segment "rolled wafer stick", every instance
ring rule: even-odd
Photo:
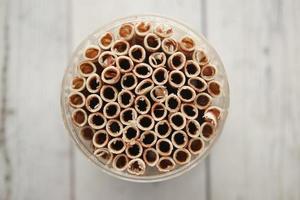
[[[120,72],[124,74],[124,73],[128,73],[129,72],[133,69],[134,65],[134,64],[130,57],[126,56],[119,56],[116,61],[116,66],[119,68]]]
[[[139,176],[144,174],[146,170],[146,166],[144,161],[143,160],[139,158],[135,158],[135,159],[130,160],[128,164],[127,171],[131,174],[137,175]]]
[[[186,78],[183,72],[182,72],[178,70],[174,70],[170,72],[168,78],[168,83],[169,83],[171,87],[178,88],[182,87],[183,86],[184,86],[186,79]]]
[[[102,105],[102,100],[99,95],[95,94],[89,94],[91,95],[87,96],[86,101],[86,109],[91,112],[94,113],[92,112],[97,112],[101,109]]]
[[[78,66],[78,68],[79,74],[85,77],[87,77],[96,72],[96,68],[95,64],[90,61],[82,61],[84,62],[80,62]]]
[[[186,132],[188,135],[189,136],[193,138],[195,137],[199,137],[199,136],[201,133],[202,129],[200,123],[196,120],[189,120],[187,123],[186,128]]]
[[[132,159],[137,158],[141,156],[143,152],[143,148],[142,146],[138,141],[132,140],[131,142],[127,144],[125,151],[126,155],[130,158]]]
[[[110,49],[114,42],[114,37],[112,33],[108,32],[104,33],[100,36],[100,37],[98,41],[98,43],[101,48],[101,49],[106,50]]]
[[[199,154],[204,151],[205,145],[205,144],[201,138],[199,137],[195,137],[197,138],[193,138],[189,141],[188,148],[189,152],[194,155]]]
[[[105,51],[101,53],[98,59],[99,64],[104,68],[106,67],[113,66],[115,65],[117,57],[113,52],[109,51]]]
[[[107,133],[113,137],[117,137],[121,135],[122,135],[123,130],[123,126],[121,122],[119,120],[115,119],[111,119],[107,122],[106,127],[106,129]]]
[[[118,94],[118,92],[116,88],[110,85],[103,85],[101,89],[100,90],[100,97],[106,102],[111,102],[116,101]]]
[[[171,154],[173,150],[173,145],[171,141],[169,139],[165,138],[162,138],[158,140],[156,144],[156,149],[158,153],[162,156],[167,156],[171,155]]]
[[[89,125],[93,128],[96,129],[101,129],[105,127],[107,120],[102,113],[98,112],[97,113],[93,113],[88,116],[88,120],[87,120]]]
[[[117,67],[111,66],[104,68],[101,74],[101,80],[105,83],[109,84],[113,84],[117,83],[120,79],[121,75],[120,71]]]
[[[158,51],[161,46],[161,39],[156,35],[152,33],[149,33],[145,36],[144,41],[144,46],[146,50],[146,51],[150,52],[154,52]]]
[[[144,131],[151,130],[154,126],[155,122],[154,124],[154,118],[153,120],[152,116],[146,114],[144,115],[139,115],[137,118],[137,124],[138,128]]]
[[[213,80],[211,81],[209,81],[207,85],[207,90],[209,94],[213,97],[217,97],[220,96],[221,92],[221,83],[217,81]]]
[[[142,133],[140,137],[140,141],[142,146],[147,148],[152,146],[155,145],[156,141],[157,141],[157,137],[155,132],[151,131],[146,131]]]
[[[181,52],[176,52],[172,54],[168,59],[168,65],[170,69],[175,70],[180,70],[185,66],[186,60],[186,59],[185,55]]]
[[[117,154],[113,160],[112,164],[113,168],[117,170],[118,171],[123,171],[127,168],[129,160],[127,156],[124,154],[118,154],[118,156]]]
[[[90,126],[84,126],[84,127],[80,129],[80,137],[84,140],[91,141],[93,138],[93,136],[95,132]]]
[[[187,149],[183,148],[179,149],[176,149],[173,155],[173,158],[176,163],[180,165],[184,165],[190,162],[191,158],[191,154]]]
[[[134,46],[130,47],[129,52],[129,56],[132,60],[132,61],[136,63],[140,63],[144,61],[146,57],[146,52],[144,48],[140,45],[132,45]]]
[[[155,132],[159,138],[165,138],[169,136],[171,134],[172,130],[172,129],[168,121],[166,120],[162,120],[158,122],[157,122],[154,129],[155,131]]]
[[[147,97],[143,95],[140,96],[139,96],[135,99],[134,106],[135,110],[140,114],[145,114],[149,112],[151,108],[151,104]]]
[[[146,150],[145,148],[143,155],[143,159],[148,166],[154,167],[157,163],[159,159],[159,155],[157,151],[153,148],[147,148]]]
[[[165,105],[167,110],[170,112],[177,112],[179,110],[181,105],[181,101],[178,96],[174,94],[170,94],[170,95],[166,97]]]
[[[191,87],[187,86],[184,86],[180,88],[179,89],[177,93],[178,97],[182,100],[180,101],[187,102],[191,102],[195,99],[196,95],[196,93]]]
[[[204,50],[200,49],[196,49],[193,54],[193,60],[199,64],[201,66],[203,66],[209,63],[209,59],[207,55]]]
[[[93,154],[94,154],[96,158],[97,158],[101,161],[104,162],[105,166],[106,165],[110,164],[111,160],[112,162],[113,156],[111,152],[108,152],[110,151],[106,148],[98,148],[100,149],[96,149]]]
[[[156,165],[157,169],[161,172],[168,172],[174,169],[175,169],[176,164],[175,164],[174,160],[170,157],[161,157],[158,161]]]
[[[196,92],[202,92],[206,90],[207,88],[207,84],[205,80],[199,77],[191,77],[190,79],[189,77],[188,84],[189,86],[193,88]]]
[[[98,93],[100,90],[102,83],[101,85],[101,81],[99,75],[95,73],[96,74],[92,74],[87,78],[86,83],[86,89],[91,93]]]
[[[198,115],[198,110],[196,106],[192,103],[183,103],[181,106],[181,111],[186,118],[189,119],[196,119]]]
[[[153,72],[153,70],[151,66],[145,63],[140,63],[138,64],[134,67],[133,72],[135,75],[137,77],[142,79],[147,78],[151,76]]]
[[[167,111],[166,107],[163,103],[157,102],[153,104],[151,110],[151,114],[154,120],[157,121],[163,120],[167,115]]]
[[[186,119],[182,113],[178,112],[176,113],[174,113],[170,114],[169,119],[170,126],[175,130],[179,130],[183,129],[186,125]]]
[[[151,90],[154,86],[154,84],[152,80],[148,78],[149,79],[145,79],[143,80],[137,85],[135,89],[135,93],[138,95],[143,95],[151,91]]]
[[[212,97],[206,93],[202,92],[202,93],[197,94],[195,98],[194,102],[197,108],[201,110],[205,109],[210,106],[212,101]]]
[[[150,92],[150,96],[154,102],[164,102],[167,96],[168,96],[168,92],[165,86],[155,86]]]
[[[129,124],[135,123],[137,117],[137,113],[135,109],[131,108],[127,108],[123,110],[122,110],[120,114],[120,121],[125,125],[131,125]]]
[[[154,29],[154,33],[160,37],[163,38],[167,38],[172,36],[174,32],[173,33],[173,28],[169,25],[164,23],[162,24],[158,24]]]
[[[86,102],[86,98],[85,97],[82,93],[78,92],[74,92],[76,91],[72,92],[71,92],[68,97],[68,101],[69,105],[75,108],[79,108],[84,106]]]
[[[209,107],[205,110],[204,115],[205,117],[205,114],[210,113],[211,113],[217,118],[215,119],[220,119],[222,117],[222,113],[223,111],[220,107],[216,106],[211,106]]]
[[[122,134],[122,139],[126,142],[131,142],[135,140],[139,137],[140,133],[139,129],[135,126],[131,125],[128,125],[123,129]]]
[[[214,79],[215,76],[217,72],[217,68],[213,65],[208,64],[208,65],[203,66],[201,69],[201,74],[202,78],[208,81]]]
[[[166,38],[162,40],[162,49],[166,54],[171,55],[175,53],[178,49],[178,44],[176,40],[172,38]]]
[[[158,68],[157,68],[153,71],[152,78],[153,82],[157,85],[163,85],[167,83],[168,81],[168,73],[167,69],[166,69],[162,67]]]
[[[203,139],[203,140],[208,141],[210,141],[215,135],[215,126],[212,124],[208,122],[204,122],[201,126],[202,132],[201,131],[201,135]]]
[[[109,140],[109,136],[105,130],[100,130],[96,132],[93,137],[93,145],[97,148],[101,148],[107,145]]]
[[[75,76],[72,80],[71,87],[72,91],[79,91],[77,92],[84,90],[86,86],[86,79],[82,77],[78,76]]]
[[[154,68],[164,67],[166,63],[167,58],[166,57],[165,53],[163,52],[155,52],[151,54],[148,59],[150,65]]]
[[[185,54],[186,56],[191,58],[196,46],[196,43],[194,39],[190,36],[186,36],[182,37],[179,41],[179,46],[180,50],[182,50]]]
[[[87,115],[85,111],[83,109],[79,108],[77,109],[75,109],[72,113],[72,120],[75,125],[79,127],[83,127],[86,124],[87,120]]]
[[[141,21],[143,22],[138,22],[135,26],[135,33],[137,37],[135,38],[137,43],[141,43],[143,42],[143,38],[149,33],[151,32],[153,27],[152,25],[153,24],[149,22],[145,22]]]
[[[118,94],[118,98],[117,100],[121,108],[127,108],[131,106],[134,102],[134,98],[135,96],[131,91],[127,90],[123,90]]]
[[[120,154],[125,151],[126,147],[126,145],[122,138],[118,138],[118,137],[116,138],[112,138],[109,142],[107,147],[110,152],[116,154]]]
[[[184,67],[184,71],[186,76],[189,77],[198,77],[201,72],[201,69],[198,63],[192,60],[187,60]]]
[[[127,41],[131,41],[133,39],[134,35],[134,25],[131,23],[125,23],[121,25],[118,30],[118,33],[120,37]]]
[[[103,108],[103,112],[104,116],[108,119],[117,118],[119,116],[121,109],[119,104],[115,102],[108,102]]]
[[[188,141],[188,137],[186,133],[185,132],[181,130],[178,130],[176,131],[172,134],[171,139],[173,146],[177,148],[183,148],[187,145]]]
[[[116,40],[111,47],[111,51],[118,56],[120,56],[128,54],[128,52],[130,47],[129,43],[125,40],[123,39],[119,39],[121,40]]]
[[[101,53],[101,48],[100,50],[99,46],[94,45],[90,45],[86,47],[83,52],[83,57],[86,61],[87,60],[94,62],[97,61],[99,56]]]
[[[136,76],[132,73],[127,73],[123,75],[121,79],[121,87],[124,89],[131,90],[135,88],[138,82],[138,80]]]

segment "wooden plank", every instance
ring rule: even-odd
[[[298,0],[276,1],[245,1],[231,0],[227,1],[213,0],[207,2],[208,38],[219,52],[224,61],[228,73],[231,90],[231,105],[229,117],[224,132],[214,150],[211,157],[211,181],[212,185],[211,192],[211,199],[270,199],[274,200],[281,199],[300,199],[300,192],[299,188],[300,182],[300,137],[298,128],[300,108],[298,104],[300,96],[298,78],[300,70],[299,51],[300,42],[298,38],[300,30],[299,14],[300,4]]]
[[[70,178],[69,171],[70,167],[69,156],[69,139],[65,132],[60,114],[59,94],[62,75],[67,64],[67,51],[68,45],[67,24],[68,6],[65,1],[29,0],[24,1],[10,0],[9,19],[9,37],[10,49],[7,49],[9,55],[7,78],[7,100],[6,109],[9,113],[6,117],[5,129],[7,137],[7,142],[11,164],[11,192],[10,199],[70,199]]]
[[[76,194],[76,199],[83,199],[108,198],[116,200],[121,199],[193,199],[196,195],[198,199],[206,199],[206,184],[205,163],[203,162],[191,172],[179,178],[162,183],[144,184],[139,184],[122,181],[109,176],[103,173],[84,158],[84,156],[76,149],[76,184],[75,188]],[[161,1],[157,0],[151,1],[130,0],[116,1],[118,0],[107,1],[91,0],[87,2],[82,0],[73,1],[73,44],[73,48],[84,38],[98,27],[107,23],[117,18],[138,13],[147,13],[152,12],[169,16],[182,21],[194,27],[197,31],[201,30],[200,24],[201,6],[200,1],[196,0],[186,2],[184,1]]]

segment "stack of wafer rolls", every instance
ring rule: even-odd
[[[179,37],[175,37],[175,30],[169,24],[159,24],[148,21],[140,21],[135,23],[131,22],[121,24],[115,32],[103,32],[95,42],[86,46],[82,51],[82,57],[76,66],[77,70],[70,83],[70,92],[67,100],[70,107],[72,123],[78,128],[79,139],[89,143],[94,156],[101,162],[117,171],[127,173],[136,176],[146,176],[149,171],[155,171],[159,174],[167,173],[189,163],[197,157],[202,155],[215,136],[223,110],[215,104],[215,99],[222,95],[222,83],[217,80],[218,68],[212,63],[208,54],[200,46],[192,36],[186,35]]]

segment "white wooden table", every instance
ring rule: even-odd
[[[300,131],[298,127],[300,120],[300,77],[300,0],[268,0],[264,1],[234,0],[118,0],[50,0],[0,0],[0,162],[0,200],[81,199],[109,199],[116,200],[161,199],[246,200],[260,199],[265,200],[300,199]],[[61,79],[71,52],[84,37],[98,27],[116,18],[139,13],[158,13],[183,21],[206,35],[222,57],[228,74],[231,90],[231,104],[230,113],[223,134],[208,158],[192,171],[178,178],[166,182],[149,184],[139,184],[122,181],[104,174],[85,158],[72,143],[64,128],[60,114],[59,96]]]

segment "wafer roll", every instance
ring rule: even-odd
[[[193,60],[199,64],[201,66],[203,66],[209,63],[209,59],[207,55],[204,50],[200,49],[196,49],[193,54]]]
[[[86,60],[94,62],[97,61],[99,56],[101,52],[101,48],[100,50],[99,46],[94,45],[90,45],[84,49],[83,54],[83,58]]]
[[[142,146],[147,148],[152,146],[155,145],[156,141],[157,141],[157,137],[155,132],[151,131],[146,131],[142,133],[140,137],[140,141]]]
[[[179,88],[183,86],[184,86],[186,79],[186,78],[183,72],[176,70],[174,70],[170,72],[168,78],[168,83],[169,83],[171,87],[175,88]]]
[[[151,109],[151,114],[154,120],[157,121],[163,120],[167,115],[167,110],[164,104],[159,102],[155,102],[157,103],[154,103]]]
[[[130,47],[129,43],[125,40],[123,39],[119,39],[121,40],[116,40],[113,44],[111,48],[111,51],[118,56],[120,56],[127,55]]]
[[[84,127],[80,129],[80,136],[83,140],[90,141],[93,139],[94,132],[95,132],[92,128],[88,126],[84,126]]]
[[[198,110],[196,106],[192,103],[183,103],[181,106],[181,111],[186,118],[189,119],[196,119],[198,115]]]
[[[103,85],[101,89],[100,90],[100,97],[106,102],[111,102],[116,101],[118,93],[117,89],[114,87],[110,85]]]
[[[128,166],[129,159],[128,158],[125,154],[119,154],[113,159],[112,166],[112,167],[118,171],[124,171]]]
[[[144,48],[140,45],[133,45],[129,50],[129,56],[132,60],[132,61],[136,63],[140,63],[144,61],[146,57],[146,52]]]
[[[155,86],[150,92],[150,96],[154,102],[164,102],[167,96],[168,96],[168,92],[166,88],[167,87],[161,86]]]
[[[156,165],[157,169],[161,172],[168,172],[174,169],[175,169],[176,164],[175,164],[174,160],[170,157],[161,157],[158,161]]]
[[[151,104],[147,97],[143,95],[136,97],[134,104],[135,102],[134,106],[135,110],[140,114],[145,114],[149,112],[151,108]]]
[[[168,73],[167,69],[166,69],[162,67],[158,68],[156,68],[153,72],[152,77],[152,81],[153,79],[154,84],[159,85],[163,85],[167,83],[168,81]]]
[[[168,65],[170,69],[175,70],[180,70],[185,66],[186,60],[186,59],[185,55],[181,52],[176,52],[172,54],[168,59]]]
[[[198,63],[192,60],[187,60],[184,67],[184,71],[186,76],[189,77],[198,77],[201,71],[201,69]]]
[[[183,114],[179,112],[175,113],[170,114],[169,119],[170,126],[175,130],[179,130],[184,128],[186,125],[186,120]]]
[[[138,175],[143,175],[145,173],[146,167],[145,163],[142,159],[138,158],[137,158],[130,160],[128,164],[127,171],[131,174],[136,175],[140,176]]]
[[[120,79],[121,74],[119,69],[118,68],[113,66],[109,66],[109,67],[104,68],[101,74],[101,80],[105,83],[109,84],[113,84],[117,83]]]
[[[194,39],[190,36],[185,36],[181,38],[179,42],[179,47],[182,52],[184,52],[184,53],[187,57],[191,58],[195,49],[196,45],[196,43]]]
[[[133,72],[134,73],[136,77],[143,79],[147,78],[151,76],[153,72],[153,70],[151,66],[145,63],[141,63],[139,64],[138,64],[134,67]]]
[[[211,96],[205,93],[200,93],[196,95],[194,102],[197,108],[201,110],[205,109],[211,105],[212,100]]]
[[[123,126],[121,122],[117,119],[111,119],[107,122],[106,127],[106,129],[107,133],[113,137],[117,137],[121,135],[122,135],[123,130]]]
[[[161,38],[167,38],[172,36],[173,34],[173,28],[169,25],[164,23],[162,24],[158,24],[154,29],[154,33],[160,37]]]
[[[101,148],[105,146],[106,146],[109,140],[109,136],[106,131],[102,130],[100,130],[96,132],[93,137],[93,145],[97,148]]]
[[[97,112],[101,109],[102,105],[102,100],[99,95],[95,94],[89,94],[91,95],[87,96],[86,100],[86,104],[85,105],[87,110],[93,113],[93,112]]]
[[[187,145],[188,141],[188,137],[186,133],[184,131],[180,130],[179,130],[177,131],[176,131],[172,134],[171,139],[173,146],[177,148],[183,148]]]
[[[154,118],[153,120],[152,116],[146,114],[144,115],[139,115],[137,118],[137,124],[138,128],[144,131],[151,130],[154,126]]]
[[[144,41],[144,46],[146,51],[150,52],[154,52],[158,51],[161,46],[161,39],[156,35],[152,33],[149,33],[145,36]]]
[[[103,114],[99,112],[95,113],[93,113],[88,116],[88,120],[87,121],[90,126],[95,129],[101,129],[105,127],[107,121]]]
[[[85,89],[86,85],[86,79],[82,77],[78,76],[77,76],[72,79],[71,88],[72,91],[76,91],[79,92]]]
[[[202,131],[201,135],[204,140],[206,141],[210,141],[215,135],[215,129],[214,125],[208,122],[204,122],[201,126]]]
[[[162,156],[167,156],[171,155],[173,149],[173,145],[171,141],[169,139],[165,138],[162,138],[158,140],[156,144],[156,149],[158,153]]]
[[[173,158],[176,163],[180,165],[184,165],[190,162],[191,158],[191,154],[187,149],[181,148],[183,149],[179,149],[175,150],[174,155],[173,153]]]
[[[129,72],[133,69],[134,65],[134,64],[130,57],[126,56],[119,56],[116,61],[116,65],[118,69],[119,67],[120,72],[124,74],[124,73],[128,73]]]
[[[178,96],[174,94],[170,94],[166,99],[165,103],[166,109],[170,112],[176,112],[180,109],[181,103],[181,101]]]
[[[118,30],[118,32],[119,36],[125,40],[130,42],[130,40],[131,42],[134,36],[134,25],[131,23],[125,23],[123,24],[122,24]]]
[[[165,53],[161,52],[155,52],[151,54],[148,59],[150,65],[154,68],[164,67],[166,63],[167,58],[166,57]]]
[[[191,77],[190,79],[189,77],[188,84],[189,86],[193,88],[196,92],[202,92],[206,90],[207,88],[207,84],[205,80],[199,77]]]
[[[135,93],[138,95],[143,95],[151,91],[151,90],[154,86],[154,84],[152,80],[148,78],[148,79],[143,80],[139,83],[138,84],[135,89]]]
[[[188,147],[189,152],[194,155],[199,154],[204,151],[205,145],[205,144],[201,138],[197,137],[196,138],[192,138],[189,142]]]
[[[159,159],[159,155],[157,151],[153,148],[148,148],[144,150],[143,157],[144,162],[145,160],[146,165],[153,167],[156,165]]]
[[[206,114],[210,113],[215,116],[218,121],[222,116],[222,113],[223,111],[220,107],[216,106],[211,106],[207,108],[204,113],[204,118]]]
[[[155,128],[154,127],[155,132],[159,138],[165,138],[169,136],[171,134],[172,130],[172,129],[168,121],[166,120],[161,120],[156,123]]]
[[[113,138],[109,141],[108,146],[108,150],[113,153],[116,154],[120,154],[125,151],[126,147],[126,145],[124,141],[122,140],[124,139],[118,138]]]
[[[87,78],[86,83],[86,89],[91,93],[98,93],[100,89],[102,84],[101,85],[101,81],[100,78],[98,74],[92,74]]]
[[[209,81],[207,85],[207,90],[209,94],[213,97],[217,97],[220,96],[221,92],[221,83],[217,81],[213,80],[211,81]]]
[[[178,49],[178,44],[176,40],[172,38],[166,38],[162,40],[162,49],[167,55],[171,55],[175,53]]]
[[[120,121],[125,125],[129,125],[133,123],[135,123],[137,116],[137,112],[132,108],[127,108],[123,110],[122,110],[120,114]]]
[[[79,108],[77,109],[75,109],[72,113],[72,120],[75,125],[79,127],[83,127],[86,124],[87,120],[87,115],[85,111],[83,109]]]
[[[82,61],[84,62],[80,62],[78,66],[78,68],[79,74],[85,77],[87,77],[96,72],[96,68],[95,64],[90,61]]]
[[[113,52],[109,51],[105,51],[101,53],[98,59],[99,64],[104,68],[106,67],[113,66],[115,65],[117,57]]]
[[[215,76],[217,72],[217,68],[213,65],[208,64],[208,65],[203,66],[201,69],[201,77],[206,80],[208,81],[214,79]]]
[[[103,112],[104,116],[108,119],[117,118],[119,116],[121,109],[119,104],[115,102],[108,102],[103,108]]]
[[[139,129],[135,126],[131,125],[127,125],[123,130],[122,136],[123,134],[122,139],[126,142],[131,142],[135,140],[139,137],[140,133]]]
[[[190,87],[188,86],[184,86],[180,88],[177,93],[178,97],[182,100],[180,101],[187,102],[191,102],[195,99],[196,95],[195,91]]]
[[[111,152],[108,152],[110,151],[106,148],[98,148],[100,149],[96,149],[93,154],[94,154],[96,158],[97,158],[106,165],[110,164],[111,160],[112,162],[113,156]]]
[[[114,37],[112,33],[108,32],[107,32],[103,34],[102,34],[99,39],[98,42],[98,43],[101,48],[101,49],[106,50],[110,49],[114,42]]]
[[[138,22],[135,26],[135,31],[136,37],[135,39],[137,43],[143,43],[143,40],[146,35],[151,32],[153,27],[152,28],[152,23],[148,22]]]
[[[75,108],[79,108],[84,106],[86,102],[86,98],[85,97],[82,93],[78,92],[74,92],[76,91],[72,92],[71,92],[68,97],[68,101],[69,105]]]
[[[118,98],[117,100],[121,108],[127,108],[131,106],[134,102],[135,95],[130,91],[128,90],[123,90],[118,94]]]
[[[132,73],[127,73],[123,75],[121,79],[121,87],[124,89],[130,90],[134,89],[137,85],[138,81],[137,77]]]
[[[189,120],[187,123],[186,128],[186,132],[188,135],[189,136],[193,138],[193,137],[197,137],[201,134],[202,130],[200,123],[196,120]]]
[[[141,156],[143,152],[143,148],[141,144],[137,141],[133,140],[131,142],[127,144],[127,146],[125,150],[126,155],[130,158],[132,159],[137,158]]]

